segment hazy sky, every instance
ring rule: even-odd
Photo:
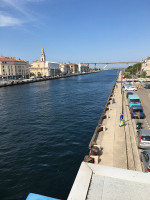
[[[113,61],[139,61],[150,55],[150,0],[0,0],[0,56],[13,56],[31,61],[30,63],[40,57],[42,44],[45,49],[47,60],[59,62],[96,62],[100,61],[104,62]]]

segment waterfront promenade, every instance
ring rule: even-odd
[[[112,99],[109,105],[109,109],[106,113],[107,118],[103,120],[103,125],[106,129],[100,133],[97,139],[96,144],[99,144],[102,148],[102,155],[100,156],[100,160],[99,164],[115,167],[120,168],[134,170],[138,171],[142,171],[140,159],[136,142],[135,132],[136,132],[134,125],[133,127],[133,122],[130,116],[126,95],[122,90],[121,92],[121,73],[120,73],[118,78],[112,98],[116,101],[113,104]],[[120,125],[120,115],[123,109],[125,125],[122,127],[118,126]]]
[[[94,164],[87,162],[82,162],[74,183],[70,193],[67,200],[78,200],[76,199],[85,200],[105,200],[136,199],[141,200],[148,199],[150,194],[149,190],[150,184],[150,174],[144,173],[145,171],[140,160],[140,151],[137,146],[137,139],[136,120],[131,119],[127,100],[126,93],[121,90],[122,86],[121,73],[120,73],[111,94],[108,99],[106,106],[102,115],[103,116],[100,120],[89,146],[90,150],[89,156],[94,157]],[[92,156],[91,151],[93,143],[95,147],[100,147],[101,153],[100,155],[96,154]],[[120,127],[120,115],[123,110],[124,116],[124,126]],[[142,100],[147,107],[147,99],[142,99]],[[147,119],[145,119],[145,124],[149,125]],[[145,95],[149,97],[149,92],[147,91]],[[142,90],[137,92],[141,95],[143,91]]]

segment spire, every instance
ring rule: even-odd
[[[45,63],[46,59],[44,49],[42,44],[41,57],[41,61],[44,61]]]
[[[41,53],[44,53],[44,49],[42,44],[42,48]]]

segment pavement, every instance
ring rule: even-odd
[[[111,100],[109,107],[109,109],[106,113],[107,117],[103,122],[103,126],[105,126],[105,131],[100,132],[96,142],[97,144],[101,145],[102,149],[103,149],[99,164],[114,167],[126,169],[129,169],[137,171],[142,171],[142,168],[140,160],[139,153],[137,146],[136,140],[135,125],[133,125],[132,119],[131,119],[125,95],[123,92],[121,94],[121,74],[120,72],[114,92],[113,97],[111,97],[115,99],[115,103],[114,104]],[[118,126],[120,125],[120,115],[122,111],[122,107],[124,111],[124,117],[125,125],[122,127]],[[123,105],[122,102],[122,97],[123,99]]]

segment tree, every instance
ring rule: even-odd
[[[137,63],[137,64],[132,65],[134,66],[128,66],[130,67],[126,68],[125,72],[129,72],[130,75],[136,75],[136,74],[141,72],[141,65],[142,67],[141,63]]]

